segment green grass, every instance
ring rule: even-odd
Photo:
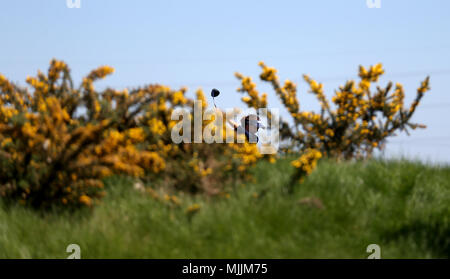
[[[262,162],[254,168],[256,182],[238,186],[230,198],[212,198],[181,196],[182,206],[173,208],[134,189],[129,178],[117,177],[106,180],[108,194],[101,204],[91,211],[83,211],[71,216],[67,213],[49,213],[42,215],[29,209],[18,206],[0,208],[0,258],[66,258],[66,246],[73,243],[81,245],[81,258],[367,258],[366,246],[373,243],[380,245],[382,258],[448,258],[450,253],[450,167],[424,165],[420,162],[371,160],[367,162],[339,163],[328,161],[321,162],[317,170],[301,185],[297,185],[295,193],[290,195],[283,190],[289,180],[291,168],[286,158],[273,164]],[[316,197],[324,204],[323,209],[298,203],[304,197]],[[190,221],[184,209],[194,203],[200,203],[201,209]]]

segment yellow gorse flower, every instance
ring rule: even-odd
[[[92,204],[92,200],[89,196],[85,195],[81,195],[79,199],[80,203],[85,205],[87,206],[91,206]],[[66,199],[65,199],[66,201],[68,200]]]
[[[198,212],[200,209],[201,208],[199,204],[195,203],[196,204],[190,205],[191,206],[187,207],[186,212],[188,215],[192,215]]]

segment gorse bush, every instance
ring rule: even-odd
[[[52,60],[47,75],[39,72],[36,77],[27,77],[28,87],[20,87],[8,81],[4,76],[0,74],[0,194],[6,201],[18,201],[22,204],[44,209],[59,206],[74,208],[82,206],[91,206],[104,195],[102,178],[115,174],[121,174],[161,181],[164,187],[197,192],[202,191],[212,194],[222,193],[226,178],[245,179],[245,170],[255,162],[259,155],[253,145],[245,144],[241,146],[220,144],[210,145],[174,144],[170,137],[171,128],[177,123],[171,119],[172,111],[177,108],[192,108],[193,101],[184,97],[186,89],[174,90],[162,85],[151,85],[129,90],[106,89],[101,92],[95,90],[94,82],[105,77],[114,71],[111,67],[105,66],[92,71],[76,89],[73,85],[69,68],[64,62]],[[205,99],[199,91],[199,98]]]
[[[376,82],[384,72],[382,65],[378,64],[367,69],[360,65],[359,72],[360,82],[348,81],[336,91],[332,99],[332,105],[326,98],[322,84],[317,82],[306,75],[302,76],[310,88],[309,92],[316,96],[321,106],[320,113],[301,110],[300,104],[297,97],[297,85],[288,79],[282,85],[277,75],[277,70],[260,62],[261,70],[260,79],[270,83],[281,102],[292,117],[293,126],[286,121],[282,121],[280,134],[283,141],[290,143],[282,149],[287,152],[299,152],[303,153],[299,159],[292,162],[298,171],[294,177],[298,178],[310,173],[319,158],[323,156],[346,159],[370,157],[374,149],[381,149],[387,137],[391,136],[400,131],[408,132],[408,129],[424,128],[424,125],[412,123],[410,121],[425,92],[429,90],[429,77],[425,79],[417,90],[416,98],[409,107],[404,105],[405,92],[402,85],[398,83],[394,86],[391,81],[384,87],[377,86],[376,90],[372,90],[371,85]],[[250,107],[258,108],[267,106],[267,94],[260,95],[251,77],[246,77],[239,73],[235,73],[236,77],[241,81],[241,86],[237,91],[248,94],[241,99]]]
[[[36,77],[28,77],[27,81],[31,89],[17,87],[0,74],[0,195],[10,200],[18,200],[23,204],[30,205],[37,208],[48,208],[54,205],[65,205],[71,207],[86,205],[91,206],[95,199],[104,195],[102,178],[113,173],[124,173],[135,176],[143,175],[146,170],[157,172],[164,168],[164,162],[157,153],[139,149],[137,145],[145,139],[132,116],[144,108],[147,103],[152,99],[152,95],[160,89],[156,87],[150,87],[144,92],[134,92],[107,90],[101,94],[94,90],[93,82],[113,72],[112,68],[105,66],[92,71],[83,81],[79,88],[74,88],[67,65],[60,61],[52,60],[47,76],[40,72]]]

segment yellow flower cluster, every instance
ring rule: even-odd
[[[322,157],[322,155],[320,151],[313,149],[307,149],[298,159],[291,162],[291,163],[297,170],[295,175],[294,176],[302,181],[303,181],[304,176],[308,175],[316,168],[318,160]]]
[[[196,203],[187,207],[186,212],[188,215],[192,215],[198,212],[200,209],[201,208],[199,204]]]
[[[261,66],[263,70],[261,74],[260,75],[261,80],[270,81],[268,82],[278,80],[277,74],[276,76],[277,71],[276,69],[271,67],[267,67],[264,63],[265,62],[260,61],[259,64],[259,66]]]
[[[235,75],[240,81],[241,79],[241,86],[242,87],[238,88],[238,92],[245,92],[249,95],[247,96],[242,97],[242,101],[248,105],[248,107],[256,108],[266,108],[267,106],[267,94],[265,93],[260,96],[259,97],[259,93],[256,89],[256,84],[252,81],[251,77],[245,77],[239,73],[235,73]]]
[[[111,74],[115,72],[114,68],[113,68],[109,66],[102,66],[94,70],[89,74],[87,78],[94,81],[98,79],[102,79]]]
[[[87,206],[91,206],[92,204],[92,200],[89,196],[82,194],[84,195],[81,195],[79,199],[80,203],[85,205]],[[63,198],[63,200],[66,204],[67,203],[67,199]]]
[[[295,84],[289,80],[286,80],[283,86],[280,83],[275,69],[267,66],[264,62],[260,61],[258,65],[262,68],[262,72],[260,76],[261,80],[265,81],[270,82],[273,88],[280,99],[282,103],[291,115],[296,121],[300,120],[297,114],[300,108],[299,103],[297,97],[297,89]]]
[[[204,93],[202,89],[198,89],[196,92],[196,100],[201,102],[202,106],[202,113],[204,113],[204,112],[208,106],[208,103]]]
[[[172,101],[174,105],[178,105],[179,104],[183,105],[187,103],[187,101],[184,95],[184,91],[180,91],[182,90],[175,92],[172,97]]]
[[[237,152],[234,154],[234,158],[238,160],[240,164],[237,169],[241,172],[244,173],[247,169],[255,164],[262,156],[258,151],[257,147],[255,144],[251,144],[247,142],[246,142],[242,144],[231,144],[232,148]]]
[[[312,79],[307,75],[303,75],[304,80],[309,84],[311,93],[315,94],[320,103],[322,110],[327,111],[331,110],[328,102],[324,94],[323,88],[323,84],[319,83]]]
[[[57,80],[60,76],[60,73],[63,72],[67,73],[68,69],[67,65],[62,61],[61,61],[54,59],[53,59],[50,64],[50,67],[48,73],[48,79],[53,82]]]
[[[149,127],[151,132],[156,135],[163,135],[166,131],[167,130],[165,125],[164,124],[160,119],[156,118],[152,118],[148,121],[148,125]]]
[[[384,74],[384,70],[381,63],[380,63],[370,67],[368,71],[364,66],[360,66],[359,69],[359,77],[360,77],[362,81],[375,82],[377,82],[380,76]]]
[[[135,127],[137,128],[132,128],[128,130],[128,136],[131,141],[130,143],[136,143],[143,142],[145,139],[145,133],[142,127]]]

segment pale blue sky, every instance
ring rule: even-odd
[[[242,106],[239,95],[235,90],[239,84],[233,75],[236,70],[256,78],[260,71],[257,62],[261,60],[278,69],[281,80],[289,78],[299,83],[301,105],[305,110],[318,108],[314,98],[307,93],[305,84],[300,80],[302,74],[307,73],[325,84],[326,91],[330,96],[338,85],[355,76],[359,64],[368,65],[382,62],[387,70],[382,85],[389,79],[405,84],[407,100],[412,100],[419,82],[430,73],[432,91],[426,96],[414,119],[429,126],[426,130],[413,132],[412,137],[401,136],[391,139],[386,155],[402,155],[440,162],[450,162],[450,127],[448,123],[450,108],[450,97],[448,82],[450,78],[450,0],[381,0],[381,9],[367,9],[366,0],[252,1],[167,1],[121,0],[81,0],[81,9],[68,9],[65,0],[16,0],[12,1],[0,0],[0,72],[23,85],[27,75],[35,74],[38,69],[46,70],[51,58],[64,59],[70,66],[76,81],[97,66],[107,64],[116,68],[116,73],[97,85],[117,87],[134,86],[157,82],[176,87],[187,84],[191,93],[200,86],[208,92],[215,86],[223,93],[217,101],[221,107]],[[268,87],[259,83],[259,88],[269,93],[269,102],[273,108],[280,106],[276,97]]]

